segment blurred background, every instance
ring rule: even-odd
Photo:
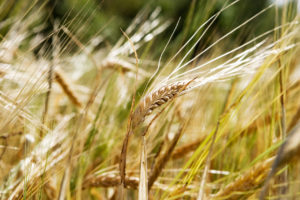
[[[197,28],[211,16],[220,10],[225,4],[223,0],[190,0],[186,1],[178,0],[154,0],[150,1],[130,0],[86,0],[48,0],[50,1],[38,0],[34,1],[28,0],[1,0],[0,15],[0,33],[3,38],[16,18],[21,17],[25,17],[30,12],[38,12],[38,20],[32,26],[37,27],[42,24],[44,25],[36,31],[43,37],[48,36],[53,30],[53,25],[55,21],[68,26],[72,33],[76,35],[80,42],[85,43],[95,36],[101,34],[108,46],[114,44],[121,36],[121,29],[125,30],[129,25],[137,14],[145,10],[153,11],[156,7],[161,9],[161,14],[165,20],[170,20],[175,24],[177,20],[182,19],[176,31],[174,39],[179,42],[179,45],[193,34]],[[211,35],[217,36],[222,36],[269,5],[274,2],[270,0],[261,0],[257,1],[247,0],[242,0],[222,14],[214,23],[209,31],[211,34],[207,34],[199,45],[202,49],[214,39]],[[231,40],[237,45],[258,34],[266,31],[273,27],[277,23],[274,19],[274,10],[271,10],[252,22],[248,26],[232,36]],[[168,30],[164,32],[160,39],[164,40],[169,37],[175,25],[171,25]],[[297,1],[289,1],[290,7],[297,7]],[[283,2],[275,1],[279,5]],[[48,39],[45,43],[52,43]],[[280,6],[277,14],[280,15]],[[226,1],[230,3],[234,1]],[[161,48],[159,44],[157,48]],[[229,44],[228,48],[232,48]],[[290,14],[295,16],[295,13]]]

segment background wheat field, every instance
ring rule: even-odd
[[[300,2],[291,0],[192,0],[188,1],[174,0],[155,0],[149,1],[127,0],[0,0],[0,199],[31,199],[36,200],[57,199],[61,200],[166,199],[186,199],[209,200],[234,199],[300,199],[300,28],[299,24]]]

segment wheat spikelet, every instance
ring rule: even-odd
[[[74,91],[72,91],[70,86],[64,77],[61,71],[60,71],[56,69],[54,74],[55,78],[55,79],[57,82],[61,87],[65,93],[71,101],[72,103],[78,107],[82,107],[82,104],[78,98],[75,94]]]
[[[181,135],[183,131],[183,127],[181,127],[177,132],[172,140],[168,146],[164,151],[163,153],[158,156],[155,162],[155,164],[152,171],[149,177],[148,187],[149,189],[150,190],[152,186],[160,174],[162,170],[171,157],[170,155],[171,155]]]
[[[0,70],[0,78],[5,75],[5,72]]]
[[[117,175],[112,173],[110,174],[102,174],[97,176],[93,176],[89,178],[88,178],[84,181],[83,188],[84,189],[92,187],[114,187],[120,185],[121,181],[121,177]],[[139,184],[139,179],[136,177],[126,177],[125,181],[126,185],[127,186],[133,189],[137,189]]]
[[[136,68],[135,65],[134,65],[128,61],[125,60],[120,58],[107,58],[101,63],[101,67],[104,69],[109,69],[118,70],[122,72],[122,73],[126,73],[131,72],[138,73],[139,76],[145,77],[149,76],[149,73],[145,71],[144,70],[139,68],[137,72]]]
[[[139,104],[133,114],[132,123],[132,125],[133,129],[137,127],[139,125],[144,121],[146,116],[152,114],[153,110],[159,107],[168,102],[176,96],[177,96],[185,90],[187,86],[191,81],[181,81],[168,85],[164,86],[147,95]]]
[[[259,163],[239,177],[233,182],[228,185],[217,193],[214,197],[216,197],[213,199],[239,199],[243,196],[245,196],[244,192],[258,188],[263,182],[267,176],[271,167],[273,160],[274,162],[274,157],[272,157],[260,163]],[[250,195],[249,193],[246,194]]]
[[[86,177],[82,186],[82,189],[89,189],[95,187],[95,188],[99,187],[106,188],[116,187],[120,185],[121,181],[121,177],[114,172],[103,173],[105,174],[95,175],[90,175]],[[139,186],[139,178],[135,176],[127,176],[125,180],[126,187],[127,185],[129,189],[137,190]],[[155,182],[152,186],[156,188],[165,191],[170,191],[168,192],[177,191],[178,193],[178,187],[176,186],[175,188],[158,182]],[[183,190],[181,185],[180,187],[180,191],[182,191],[187,190],[185,186]]]
[[[55,187],[55,185],[53,185],[53,183],[49,180],[50,181],[46,183],[44,188],[45,194],[46,195],[48,199],[56,199],[57,197],[57,191]]]

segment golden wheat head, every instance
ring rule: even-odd
[[[189,83],[188,81],[181,81],[169,85],[163,86],[160,88],[150,93],[146,96],[144,98],[138,105],[136,109],[133,114],[132,121],[132,127],[133,129],[137,127],[144,121],[146,116],[149,115],[157,108],[168,102],[176,96],[177,96],[184,91]]]

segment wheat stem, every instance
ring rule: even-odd
[[[171,157],[172,152],[174,149],[183,131],[183,127],[181,127],[177,132],[169,145],[165,151],[161,154],[159,154],[158,158],[157,158],[152,171],[149,177],[149,182],[148,186],[149,190],[150,190],[154,183],[157,178],[161,172],[164,167]]]
[[[148,200],[148,188],[147,163],[147,159],[146,144],[146,140],[145,136],[142,136],[141,152],[140,163],[140,177],[139,186],[138,199],[141,200]]]

